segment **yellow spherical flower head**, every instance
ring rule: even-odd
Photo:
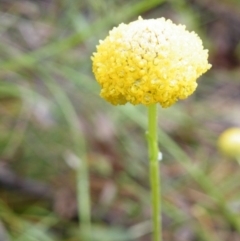
[[[235,158],[240,158],[240,128],[232,128],[225,130],[220,136],[218,142],[218,146],[221,152],[230,157]]]
[[[167,20],[163,18],[144,20],[140,18],[128,24],[121,24],[110,31],[108,36],[97,46],[97,51],[92,57],[94,74],[101,87],[101,96],[114,105],[123,104],[127,103],[149,105],[159,103],[164,107],[168,107],[175,103],[179,99],[184,99],[193,93],[197,86],[196,79],[212,66],[208,63],[208,51],[203,49],[202,42],[198,35],[193,32],[188,32],[183,25],[175,25],[171,20]]]

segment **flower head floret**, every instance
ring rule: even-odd
[[[196,79],[212,66],[208,63],[208,51],[203,49],[202,42],[198,35],[193,32],[188,32],[183,25],[176,25],[169,20],[163,18],[146,20],[140,19],[129,24],[121,24],[110,31],[108,36],[97,45],[97,51],[92,57],[94,74],[101,87],[101,96],[114,105],[123,104],[129,102],[135,105],[140,104],[148,105],[156,103],[160,103],[163,107],[167,107],[173,104],[179,99],[184,99],[193,93],[197,86]]]

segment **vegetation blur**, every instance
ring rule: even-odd
[[[163,236],[165,241],[240,241],[240,167],[238,162],[220,153],[217,148],[217,141],[220,133],[229,127],[240,127],[240,0],[171,0],[100,0],[96,1],[58,0],[0,0],[0,241],[86,241],[79,238],[79,217],[77,209],[76,186],[76,174],[77,164],[86,160],[89,166],[90,176],[93,241],[149,241],[151,237],[151,214],[148,169],[147,142],[144,134],[147,126],[147,109],[142,106],[112,106],[99,97],[99,87],[92,74],[90,57],[95,50],[99,40],[104,38],[110,29],[122,22],[127,23],[136,19],[140,16],[144,18],[170,18],[173,22],[185,24],[187,29],[196,31],[203,39],[204,47],[209,49],[212,69],[198,80],[199,85],[195,93],[189,98],[167,109],[159,108],[159,138],[163,159],[161,164],[163,209]]]

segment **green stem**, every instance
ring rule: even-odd
[[[68,97],[60,86],[52,79],[52,75],[39,67],[39,72],[43,75],[43,79],[47,86],[54,96],[62,110],[67,122],[69,126],[69,134],[72,138],[73,148],[74,152],[79,159],[79,161],[76,172],[77,186],[77,201],[78,215],[80,219],[80,229],[81,239],[89,241],[91,240],[91,203],[90,196],[89,177],[89,173],[87,159],[85,154],[86,152],[86,144],[84,138],[79,131],[79,126],[77,113]]]
[[[155,241],[160,241],[162,240],[161,221],[161,204],[160,195],[161,191],[160,186],[160,175],[158,155],[159,155],[158,144],[157,120],[157,104],[153,104],[148,107],[148,146],[149,150],[150,174],[151,193],[152,207],[152,217],[153,233],[152,240]]]
[[[236,160],[240,166],[240,157],[238,157],[240,156],[236,157]]]
[[[87,160],[85,157],[84,160],[82,159],[78,168],[77,173],[77,191],[78,209],[80,220],[80,227],[81,237],[85,240],[91,240],[91,218],[90,220],[91,215],[90,210],[91,210],[90,205],[89,183],[88,166]]]

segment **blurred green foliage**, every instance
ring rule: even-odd
[[[18,0],[0,0],[0,240],[27,241],[39,240],[44,241],[62,240],[67,241],[79,240],[78,219],[76,204],[75,163],[83,156],[87,158],[90,168],[93,232],[95,241],[150,240],[150,216],[147,153],[146,142],[144,133],[146,128],[146,109],[142,106],[111,106],[99,97],[99,87],[92,74],[90,57],[95,50],[99,40],[104,37],[112,27],[122,22],[126,23],[135,19],[140,15],[144,18],[152,18],[165,17],[186,25],[188,29],[196,31],[204,40],[205,47],[210,49],[210,60],[213,65],[212,70],[200,79],[197,91],[187,100],[181,101],[169,109],[160,109],[159,126],[160,147],[164,157],[162,162],[163,190],[163,217],[164,241],[200,240],[212,241],[225,240],[240,240],[240,217],[239,213],[240,199],[240,168],[238,163],[229,161],[216,150],[216,141],[221,131],[230,126],[239,126],[240,80],[239,68],[240,10],[239,1],[201,0],[186,1],[142,0],[86,1],[46,0],[42,1]]]

